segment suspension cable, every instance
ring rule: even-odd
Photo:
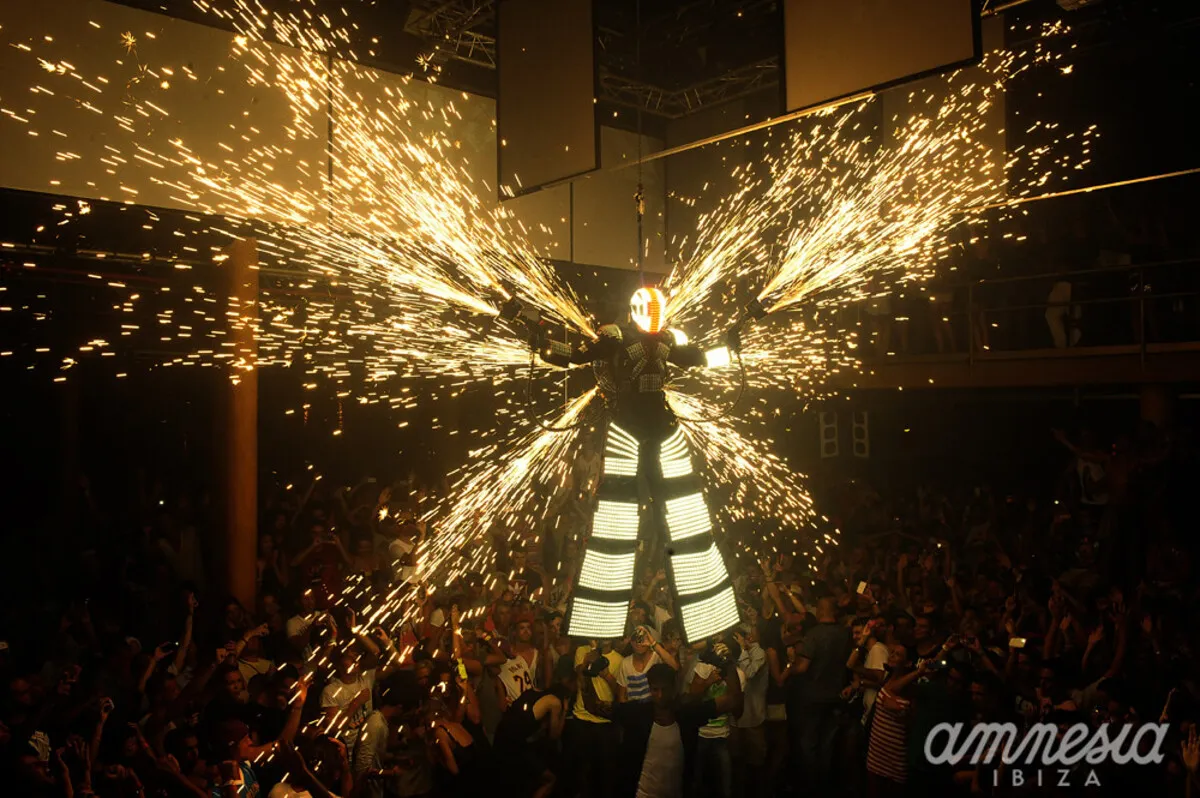
[[[637,234],[635,259],[641,287],[646,285],[643,254],[644,244],[643,220],[645,207],[642,160],[643,114],[642,106],[639,102],[636,112],[637,162],[637,188],[634,196]],[[641,24],[641,0],[637,0],[635,7],[635,58],[639,75],[642,69],[641,52],[642,29]]]

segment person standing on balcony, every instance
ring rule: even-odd
[[[1060,349],[1078,345],[1082,333],[1081,328],[1082,306],[1077,302],[1080,298],[1078,292],[1079,281],[1068,279],[1065,272],[1082,270],[1094,266],[1096,251],[1090,236],[1086,219],[1077,215],[1072,221],[1072,237],[1064,242],[1064,247],[1057,259],[1056,268],[1065,274],[1054,282],[1047,297],[1047,306],[1045,317],[1053,339],[1055,348]]]
[[[981,281],[997,276],[1000,272],[989,241],[986,237],[977,237],[968,243],[963,272],[967,278],[973,281]],[[985,304],[981,285],[977,285],[973,292],[967,292],[969,334],[975,352],[990,350],[988,322],[985,316]]]

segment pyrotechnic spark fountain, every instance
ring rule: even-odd
[[[727,287],[736,278],[751,276],[761,285],[756,296],[767,311],[842,305],[891,291],[898,285],[928,279],[949,251],[948,235],[958,226],[976,221],[979,207],[1026,196],[1069,168],[1085,166],[1092,128],[1082,131],[1075,142],[1083,155],[1073,164],[1066,153],[1049,147],[1011,153],[1006,164],[989,142],[1002,139],[1004,115],[992,113],[1011,79],[1036,65],[1058,62],[1063,56],[1046,47],[1045,39],[1066,32],[1059,24],[1047,26],[1027,51],[994,51],[969,72],[955,72],[909,94],[910,117],[889,122],[896,127],[888,137],[875,128],[870,112],[881,100],[871,98],[852,107],[826,110],[798,129],[777,149],[763,141],[766,177],[759,177],[751,166],[739,166],[731,175],[738,188],[700,219],[695,241],[681,243],[687,254],[670,279],[672,321],[677,324],[697,314],[715,286]],[[1032,177],[1017,184],[1005,179],[1020,159],[1038,167]],[[769,252],[764,238],[780,233],[779,252]],[[1065,133],[1055,144],[1073,137]]]
[[[515,426],[509,434],[471,453],[471,461],[455,477],[450,498],[444,500],[428,512],[424,520],[432,524],[436,518],[438,532],[422,555],[420,579],[428,586],[431,595],[454,583],[465,574],[486,572],[490,549],[487,545],[491,528],[506,529],[511,537],[518,528],[536,526],[560,490],[567,487],[574,437],[538,428],[531,432]],[[364,613],[370,626],[401,610],[402,614],[412,608],[401,603],[406,598],[395,592],[387,596],[371,597]],[[584,415],[597,392],[593,388],[572,400],[555,420],[555,426],[572,425]]]
[[[449,127],[461,119],[453,102],[440,107],[419,103],[380,81],[378,74],[341,61],[330,66],[309,54],[269,46],[261,37],[266,29],[285,43],[324,53],[347,38],[343,30],[317,31],[313,23],[296,17],[266,16],[251,4],[240,2],[226,16],[240,31],[233,50],[234,66],[245,69],[250,84],[278,88],[290,104],[292,121],[286,133],[292,142],[318,138],[313,112],[328,105],[338,120],[338,138],[328,149],[330,181],[322,182],[310,164],[300,170],[313,179],[289,186],[277,176],[296,155],[289,145],[255,144],[239,157],[216,160],[193,150],[182,137],[155,139],[155,124],[170,116],[156,78],[187,68],[138,64],[123,88],[131,112],[100,120],[130,144],[106,147],[110,171],[120,176],[131,162],[155,167],[147,180],[168,188],[174,201],[226,220],[211,230],[230,237],[255,236],[263,259],[283,264],[304,281],[329,280],[355,297],[379,300],[387,312],[364,311],[348,334],[373,345],[371,374],[442,373],[496,378],[525,360],[518,342],[476,341],[483,317],[496,316],[496,306],[514,291],[581,333],[591,334],[590,323],[573,293],[529,245],[503,209],[488,210],[479,199],[487,187],[476,187],[455,153]],[[53,40],[12,43],[47,67],[46,72],[65,86],[35,86],[35,95],[99,113],[87,95],[102,94],[115,84],[102,76],[83,76],[69,61],[53,57]],[[285,327],[256,324],[261,366],[288,361],[297,354],[296,340],[287,336],[285,310],[267,305],[259,315]],[[333,342],[333,356],[345,355],[345,345],[331,329],[316,337]],[[122,35],[122,49],[136,55],[136,36]],[[433,121],[433,132],[417,133],[412,120]],[[249,143],[262,139],[253,125],[240,137]],[[18,118],[36,135],[36,114]],[[139,189],[122,184],[122,189],[135,198]],[[374,86],[368,97],[354,86]],[[106,33],[93,22],[91,32]]]
[[[351,86],[379,78],[350,64],[338,64],[332,78],[315,59],[267,48],[254,24],[247,24],[234,49],[254,81],[283,90],[295,115],[289,137],[314,136],[310,110],[328,100],[338,115],[339,137],[330,153],[332,179],[324,188],[285,185],[274,176],[293,153],[288,147],[256,146],[238,159],[208,160],[177,137],[155,146],[153,134],[134,126],[135,114],[102,120],[137,140],[128,150],[109,147],[110,168],[117,172],[132,158],[164,171],[148,179],[170,188],[173,199],[200,212],[226,217],[214,230],[228,238],[255,237],[261,256],[296,276],[302,290],[323,282],[353,301],[354,313],[339,312],[335,302],[310,302],[304,321],[295,320],[295,307],[267,295],[254,315],[234,309],[232,327],[254,324],[258,359],[241,367],[291,363],[302,352],[309,361],[308,374],[324,373],[343,383],[357,341],[370,345],[364,359],[369,382],[420,374],[501,381],[528,360],[528,347],[490,324],[499,302],[514,292],[584,335],[592,333],[574,295],[513,228],[503,210],[488,211],[453,151],[453,142],[445,131],[419,136],[408,129],[410,119],[438,117],[446,127],[459,119],[455,106],[422,105],[383,86],[372,92],[374,108]],[[564,481],[571,438],[543,431],[525,435],[517,425],[505,437],[483,429],[494,441],[473,451],[456,493],[460,500],[437,507],[438,533],[421,559],[431,585],[447,583],[457,574],[480,566],[487,547],[470,545],[484,530],[474,525],[478,518],[533,521],[542,488]],[[404,616],[398,594],[372,597],[366,617],[372,622]],[[101,92],[108,80],[89,81],[64,60],[49,62],[62,81],[76,80]],[[168,114],[161,104],[130,97],[136,115]],[[177,362],[192,363],[229,354],[202,346]],[[590,392],[574,401],[563,415],[563,423],[571,423],[592,398]],[[214,307],[204,318],[215,336],[230,314]],[[127,82],[125,92],[140,93],[147,68],[139,65],[138,79]],[[406,388],[384,399],[394,404],[415,402]],[[36,92],[46,98],[74,99],[58,87]],[[159,324],[178,326],[178,317],[170,309],[159,314]],[[121,39],[128,54],[136,54],[136,38],[131,33]],[[275,35],[301,33],[275,20]],[[219,302],[197,284],[194,291],[207,302]],[[184,323],[178,337],[192,337],[192,324]],[[134,292],[124,306],[141,298]],[[138,189],[122,186],[134,198]]]
[[[799,541],[802,534],[806,539],[801,546],[809,544],[807,532],[812,526],[816,515],[811,497],[803,486],[805,475],[798,473],[775,454],[764,450],[775,442],[761,436],[761,430],[747,431],[740,429],[754,425],[762,411],[757,408],[744,416],[720,418],[712,404],[701,398],[670,389],[667,394],[671,406],[681,418],[699,420],[683,422],[682,428],[704,462],[703,472],[710,495],[729,496],[726,500],[714,503],[724,526],[743,520],[769,519],[777,522],[792,535],[787,542]],[[738,541],[726,540],[727,547],[736,547],[756,558],[764,555],[764,548],[769,545],[774,552],[780,540],[768,541],[757,534]],[[804,552],[812,558],[823,551],[819,540],[815,552]]]
[[[197,8],[221,17],[238,31],[229,68],[243,70],[250,84],[281,93],[290,111],[285,143],[269,143],[253,124],[232,128],[219,153],[201,153],[198,144],[167,133],[172,82],[201,80],[186,64],[142,63],[138,35],[80,22],[115,51],[115,78],[81,72],[41,38],[8,42],[43,68],[31,102],[75,108],[89,125],[111,132],[102,163],[119,180],[135,162],[152,170],[147,180],[198,213],[224,217],[205,231],[228,240],[254,237],[266,267],[300,291],[327,290],[328,298],[310,301],[303,321],[285,291],[263,290],[255,314],[197,283],[186,312],[164,309],[155,320],[173,342],[188,341],[193,351],[168,361],[182,365],[238,362],[219,342],[229,327],[253,324],[258,351],[235,368],[303,363],[306,375],[329,377],[349,396],[350,362],[363,365],[367,384],[351,386],[362,397],[409,408],[421,401],[409,386],[392,389],[393,377],[435,377],[503,383],[529,362],[529,349],[496,314],[512,294],[585,337],[595,338],[590,319],[508,210],[480,199],[494,189],[471,178],[452,131],[464,119],[455,103],[420,102],[408,79],[393,81],[333,56],[355,57],[349,31],[325,17],[270,12],[251,0],[234,0],[227,8],[196,0]],[[740,166],[731,176],[738,187],[703,217],[683,263],[671,276],[668,314],[676,325],[713,313],[712,294],[750,277],[766,311],[804,310],[749,330],[742,355],[751,386],[820,396],[830,373],[857,368],[855,337],[839,330],[834,311],[850,302],[928,277],[948,250],[947,236],[955,226],[974,221],[972,207],[1024,195],[1071,163],[1049,148],[1012,155],[1040,166],[1033,183],[1006,187],[1004,169],[986,143],[994,124],[989,113],[1007,80],[1034,64],[1055,60],[1039,43],[1030,52],[990,54],[981,69],[990,79],[909,98],[914,112],[884,144],[865,113],[873,101],[826,113],[788,135],[777,134],[761,169]],[[513,424],[483,431],[453,489],[424,519],[437,529],[421,555],[422,578],[433,593],[485,564],[484,522],[513,530],[538,523],[556,489],[566,484],[574,436]],[[800,475],[764,449],[772,440],[762,433],[775,408],[762,396],[734,417],[713,394],[667,393],[694,448],[704,460],[709,494],[730,494],[718,507],[718,527],[767,518],[776,519],[802,548],[818,518]],[[350,588],[366,627],[405,619],[414,609],[412,594],[373,595],[359,585]],[[64,139],[58,161],[69,165],[82,157],[68,148],[76,132],[42,128],[38,109],[0,109],[9,122]],[[568,427],[586,417],[594,389],[569,402],[554,425]],[[733,368],[683,382],[687,389],[736,386]],[[145,290],[111,283],[123,312],[131,312]],[[123,112],[105,116],[97,97],[122,96]],[[763,542],[748,537],[725,545],[760,555]],[[330,139],[319,120],[322,109],[336,117],[336,135]],[[316,141],[324,161],[306,162],[297,154]],[[717,310],[718,319],[699,340],[727,327],[731,312]],[[836,541],[823,534],[807,552],[813,558]],[[138,202],[139,186],[120,181],[125,202]],[[96,334],[83,352],[109,348]],[[301,52],[267,44],[268,36]],[[284,180],[285,165],[300,177]],[[776,251],[766,242],[781,233]],[[1090,129],[1079,138],[1085,153]]]
[[[480,518],[494,519],[511,527],[539,522],[541,516],[526,509],[532,500],[545,495],[547,486],[551,488],[550,497],[568,483],[569,458],[565,457],[573,446],[573,436],[536,428],[531,432],[514,435],[515,439],[479,452],[473,459],[479,463],[464,472],[457,483],[455,492],[469,498],[457,501],[443,513],[435,513],[441,520],[440,526],[446,533],[435,551],[463,550],[481,530],[474,528]],[[586,410],[595,395],[595,389],[591,389],[570,402],[555,421],[558,426],[574,424]],[[467,568],[478,568],[485,554],[480,548],[469,553]]]
[[[988,142],[990,113],[1009,80],[1033,65],[1055,59],[1039,43],[1032,53],[991,52],[977,68],[992,80],[972,80],[954,91],[955,74],[944,79],[947,101],[935,102],[935,95],[909,97],[914,112],[895,133],[895,143],[873,150],[839,139],[844,127],[833,127],[822,147],[804,150],[795,170],[797,190],[803,193],[806,211],[784,243],[784,254],[757,297],[770,312],[800,304],[852,301],[873,294],[888,294],[895,284],[926,280],[949,251],[948,237],[953,228],[976,217],[972,210],[1006,198],[1006,172],[1015,162],[1003,164]],[[1051,167],[1038,176],[1038,185],[1051,178]],[[836,176],[825,176],[832,160]],[[1027,186],[1015,192],[1015,197],[1032,190]],[[812,157],[815,151],[823,156],[819,164]],[[1082,135],[1085,150],[1089,130]]]
[[[815,314],[790,313],[783,316],[772,318],[752,327],[742,338],[743,349],[741,357],[748,389],[781,389],[810,401],[830,391],[827,385],[833,376],[843,372],[855,372],[860,365],[857,355],[858,345],[856,333],[839,328]],[[742,375],[735,363],[725,367],[707,370],[701,375],[686,375],[676,382],[685,393],[701,393],[711,405],[710,414],[727,399],[718,400],[716,389],[724,396],[738,389]],[[684,410],[684,417],[691,417],[691,410]]]
[[[239,32],[240,59],[255,75],[251,60],[272,66],[296,113],[328,103],[338,127],[336,143],[330,149],[332,184],[327,192],[335,199],[329,208],[336,226],[370,236],[417,242],[403,257],[393,261],[406,272],[414,266],[432,272],[430,290],[419,279],[414,287],[441,298],[437,280],[451,263],[476,290],[508,298],[508,286],[513,286],[536,306],[550,311],[571,327],[591,336],[590,323],[570,288],[566,286],[511,225],[503,207],[488,212],[481,206],[480,193],[462,165],[454,166],[451,125],[463,120],[453,103],[422,108],[381,83],[380,75],[345,61],[334,61],[332,70],[306,56],[293,56],[268,46],[262,36],[268,28],[261,6],[238,0],[232,11],[224,14]],[[344,30],[332,29],[334,42],[315,36],[312,22],[294,15],[269,15],[271,33],[281,43],[323,53],[349,38]],[[441,118],[443,129],[434,135],[418,136],[408,120],[423,117]],[[351,87],[366,83],[376,88],[368,94]],[[234,193],[234,211],[242,198]]]

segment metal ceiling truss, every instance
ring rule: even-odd
[[[492,69],[496,68],[496,38],[473,29],[494,21],[494,0],[452,0],[448,2],[423,1],[413,3],[405,27],[406,32],[419,36],[428,41],[433,49],[430,58],[430,65],[439,66],[452,59]]]
[[[684,88],[668,89],[610,71],[601,65],[599,102],[642,111],[666,119],[677,119],[703,108],[734,100],[779,85],[779,58],[773,56]],[[447,2],[420,0],[414,3],[404,30],[428,40],[432,48],[430,63],[435,69],[453,59],[490,69],[496,69],[496,37],[475,28],[492,26],[494,19],[494,0],[451,0]],[[754,10],[771,6],[773,2],[751,3]],[[620,34],[608,30],[602,38],[609,41]],[[694,4],[701,7],[712,0]]]
[[[779,57],[772,57],[733,70],[725,74],[679,90],[667,90],[639,81],[602,71],[600,78],[601,93],[600,100],[624,107],[637,109],[668,119],[677,119],[706,108],[735,100],[777,86],[779,81]]]
[[[761,15],[777,13],[779,0],[702,0],[695,1],[647,21],[643,29],[643,35],[666,35],[680,42],[693,40],[709,32],[715,25],[719,24],[719,18],[712,13],[720,6],[722,11],[736,13],[738,18],[748,21]]]

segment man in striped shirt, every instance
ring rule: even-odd
[[[675,657],[657,641],[652,630],[645,626],[638,626],[632,637],[633,654],[623,660],[617,676],[617,698],[619,702],[635,702],[652,700],[647,677],[648,670],[656,664],[664,663],[678,670],[679,664]]]

